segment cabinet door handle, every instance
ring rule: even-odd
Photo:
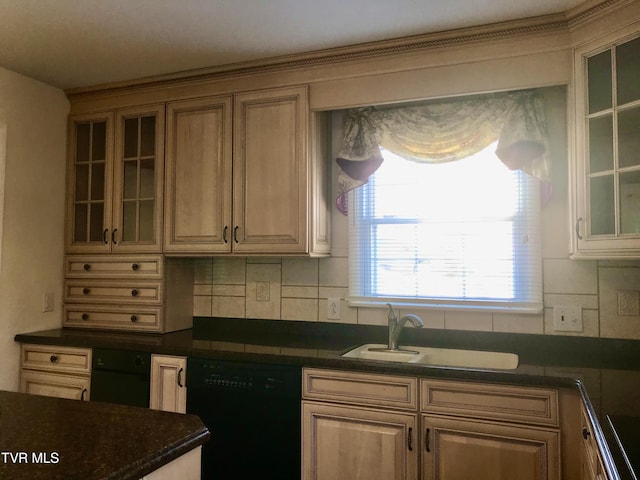
[[[409,427],[408,432],[408,449],[409,451],[413,451],[413,428],[411,427]]]
[[[117,229],[114,229],[112,232],[111,238],[114,245],[117,245]]]
[[[235,243],[238,243],[237,234],[238,228],[240,227],[236,226],[234,227],[233,236]]]
[[[577,219],[575,227],[575,232],[578,239],[581,240],[583,239],[582,235],[580,233],[580,225],[583,219],[582,217],[581,217]]]
[[[431,452],[430,445],[430,430],[428,427],[425,432],[425,446],[426,452]]]
[[[108,234],[108,229],[104,229],[102,237],[103,241],[103,244],[105,244],[105,246],[108,242],[107,236]]]
[[[227,236],[228,226],[225,226],[223,230],[223,241],[225,244],[228,243]]]
[[[80,400],[84,401],[85,399],[85,394],[87,393],[87,389],[86,388],[82,388],[84,389],[82,390]]]
[[[177,381],[179,387],[182,388],[183,386],[182,382],[182,378],[183,368],[180,368],[178,372],[178,376]]]

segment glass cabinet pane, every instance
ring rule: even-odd
[[[589,164],[591,173],[595,173],[605,171],[612,170],[614,166],[613,133],[613,119],[612,115],[605,115],[605,116],[589,119]]]
[[[105,177],[107,134],[107,121],[89,121],[76,124],[74,173],[73,242],[77,243],[101,241],[104,227],[104,208],[106,181]]]
[[[606,51],[587,59],[588,83],[588,112],[592,114],[612,107],[612,79],[611,56],[611,50]]]
[[[640,171],[620,173],[620,209],[621,233],[640,233]]]
[[[616,49],[616,63],[617,85],[617,104],[622,105],[640,99],[640,37],[620,45]]]
[[[154,116],[141,117],[141,130],[140,135],[141,139],[140,152],[140,156],[151,156],[155,155],[155,128],[156,120]]]
[[[123,152],[124,158],[128,158],[137,157],[138,153],[138,118],[127,118],[124,122],[124,127]]]
[[[618,160],[620,168],[640,165],[640,107],[618,111]],[[640,83],[640,79],[637,81]]]
[[[615,233],[615,211],[614,188],[614,175],[607,175],[605,176],[595,177],[591,178],[590,185],[590,205],[591,227],[591,235],[596,235],[611,234]]]
[[[124,120],[123,141],[121,214],[122,218],[120,241],[125,242],[154,242],[155,236],[156,156],[156,133],[157,121],[156,116],[147,114],[136,117],[129,117]]]

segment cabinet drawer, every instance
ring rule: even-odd
[[[90,398],[90,378],[86,376],[77,376],[35,371],[23,369],[21,372],[20,385],[20,392],[30,394],[88,401]]]
[[[157,332],[161,331],[161,315],[162,311],[161,307],[144,307],[130,306],[116,307],[89,305],[67,304],[64,307],[63,327],[75,327],[90,328]]]
[[[94,280],[67,280],[65,283],[65,302],[93,303],[97,302],[104,303],[115,303],[120,304],[124,303],[137,304],[162,304],[162,282],[142,281],[131,281],[105,282]]]
[[[22,368],[64,373],[85,374],[89,375],[91,370],[91,350],[82,348],[42,345],[23,344],[21,364]]]
[[[384,406],[386,408],[417,409],[417,378],[353,372],[313,369],[303,369],[303,398],[362,405]]]
[[[558,394],[556,390],[530,387],[522,387],[477,383],[421,379],[421,409],[426,412],[471,417],[493,419],[503,421],[553,426],[559,426],[558,407]]]
[[[67,278],[134,278],[161,279],[163,274],[163,265],[162,256],[158,255],[117,255],[89,256],[73,255],[66,258],[65,272]]]

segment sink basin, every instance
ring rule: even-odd
[[[346,358],[352,358],[366,360],[373,360],[439,366],[484,369],[495,369],[508,370],[517,368],[519,360],[518,355],[511,353],[441,348],[410,346],[403,346],[401,351],[392,351],[386,350],[387,345],[379,344],[364,344],[341,355]]]

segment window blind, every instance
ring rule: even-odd
[[[349,302],[356,306],[392,303],[438,308],[505,310],[538,313],[542,310],[540,202],[538,181],[521,171],[509,171],[494,154],[495,143],[479,153],[458,161],[441,164],[428,164],[409,161],[383,150],[384,163],[363,187],[350,192],[349,221]]]

